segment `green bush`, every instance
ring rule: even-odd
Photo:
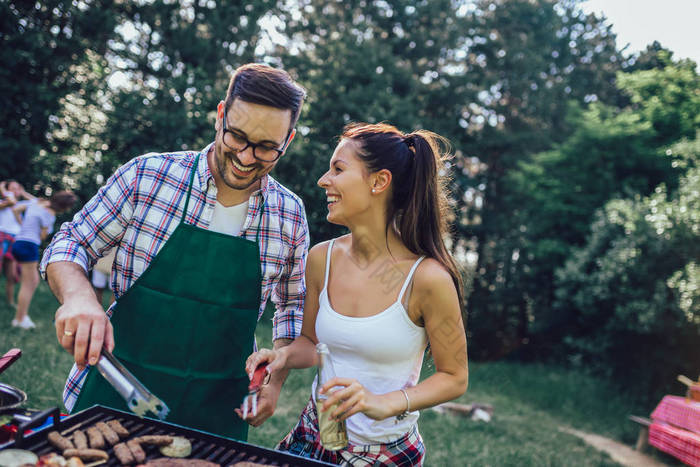
[[[700,187],[700,170],[693,168],[681,179],[678,191],[670,195],[662,184],[651,196],[632,200],[613,200],[597,213],[589,239],[556,274],[557,289],[554,311],[561,314],[567,324],[564,342],[567,354],[573,363],[594,368],[621,381],[633,381],[650,395],[669,388],[679,372],[695,377],[700,365],[700,353],[696,351],[700,336]]]

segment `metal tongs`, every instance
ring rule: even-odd
[[[265,371],[269,363],[261,363],[255,370],[248,387],[248,393],[243,400],[242,406],[243,420],[247,417],[249,411],[255,416],[257,415],[257,406],[258,394],[263,384],[266,375]],[[250,405],[252,410],[248,410]]]
[[[164,420],[170,411],[167,405],[154,395],[106,349],[103,349],[99,360],[96,366],[98,370],[102,375],[115,389],[124,399],[127,405],[132,412],[142,418],[148,411],[152,412],[158,420]]]

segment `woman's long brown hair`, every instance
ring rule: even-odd
[[[348,138],[358,142],[361,148],[358,155],[366,165],[370,173],[385,169],[392,173],[392,197],[388,207],[387,228],[395,227],[403,243],[413,253],[433,258],[445,267],[451,275],[458,295],[460,307],[464,319],[464,311],[462,279],[456,264],[445,245],[444,238],[448,230],[447,220],[449,211],[443,171],[444,161],[448,158],[447,151],[441,153],[441,147],[450,148],[446,139],[430,131],[419,130],[406,135],[390,124],[353,123],[345,127],[341,138]]]

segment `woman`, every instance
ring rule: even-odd
[[[15,317],[12,322],[12,327],[20,327],[24,329],[31,329],[36,326],[27,313],[34,293],[39,282],[38,266],[39,254],[39,244],[52,232],[56,215],[69,210],[78,198],[70,191],[59,191],[52,196],[50,200],[44,199],[37,199],[34,203],[14,207],[13,210],[19,222],[21,213],[24,212],[24,216],[21,222],[21,228],[12,247],[12,254],[21,266],[20,288],[18,298],[18,304]]]
[[[351,234],[314,246],[309,253],[306,274],[307,291],[301,335],[290,345],[278,350],[263,349],[249,357],[245,368],[250,375],[260,363],[269,362],[268,373],[291,368],[305,368],[316,364],[315,343],[322,342],[328,345],[337,377],[325,383],[320,392],[329,396],[318,409],[323,411],[340,402],[330,416],[347,422],[349,447],[338,451],[327,451],[320,445],[314,392],[297,425],[277,448],[334,463],[371,465],[377,461],[394,465],[421,465],[425,449],[417,429],[418,411],[458,397],[466,391],[468,378],[465,334],[461,314],[462,304],[460,275],[443,242],[446,226],[446,201],[440,177],[443,158],[439,151],[440,136],[427,131],[404,134],[388,124],[354,124],[346,128],[330,162],[330,169],[318,181],[328,197],[328,221],[348,227]],[[418,384],[424,352],[429,341],[436,372]]]

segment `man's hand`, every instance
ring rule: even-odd
[[[279,350],[291,344],[294,340],[290,339],[279,338],[273,343],[274,350],[262,349],[248,357],[246,364],[246,370],[251,378],[252,373],[259,364],[267,361],[280,360],[271,364],[266,368],[269,375],[269,381],[262,386],[258,394],[257,409],[257,413],[255,416],[251,413],[244,419],[251,425],[255,427],[259,426],[274,413],[281,390],[283,384],[286,379],[289,370],[284,367],[284,359],[278,358],[285,352],[279,352]],[[239,417],[243,418],[241,409],[236,407],[235,411]]]
[[[257,412],[254,416],[251,410],[244,420],[254,427],[258,427],[274,413],[281,390],[281,385],[270,382],[263,385],[258,393],[257,408]],[[243,414],[240,408],[236,408],[235,411],[237,415],[243,419]]]
[[[55,313],[56,336],[61,346],[74,356],[77,366],[82,369],[88,362],[91,366],[97,363],[103,346],[111,352],[114,347],[113,328],[105,312],[97,299],[84,271],[81,267],[76,264],[68,262],[56,262],[48,265],[47,272],[50,286],[59,300],[62,304]]]
[[[80,369],[84,368],[86,364],[95,365],[99,358],[103,345],[111,352],[114,347],[113,330],[111,323],[102,307],[94,297],[85,297],[81,296],[72,298],[59,307],[55,315],[56,335],[61,346],[74,356],[75,362]]]

